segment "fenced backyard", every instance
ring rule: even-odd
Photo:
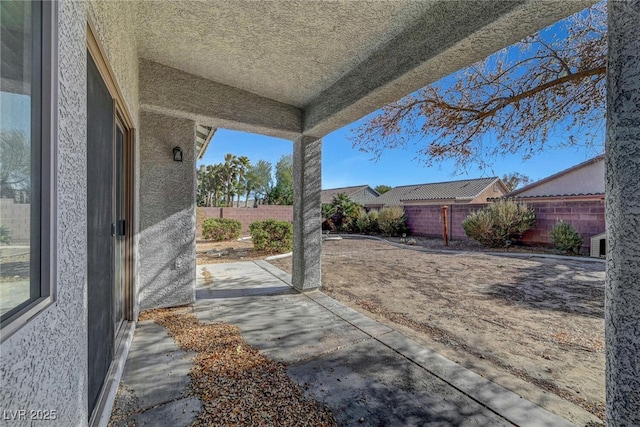
[[[551,246],[550,232],[557,221],[561,220],[573,226],[584,239],[582,252],[588,254],[590,246],[590,237],[605,232],[604,200],[568,200],[527,200],[526,204],[536,212],[536,225],[522,237],[522,242],[531,245]],[[430,237],[443,237],[443,218],[441,205],[406,205],[404,208],[409,228],[414,235]],[[448,231],[450,240],[470,240],[462,228],[462,222],[471,212],[483,209],[488,204],[454,204],[448,206]]]

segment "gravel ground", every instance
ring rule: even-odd
[[[184,308],[151,310],[141,313],[140,320],[153,320],[166,328],[181,349],[198,353],[194,359],[194,366],[190,373],[193,393],[201,400],[203,409],[194,425],[200,426],[335,426],[336,422],[329,409],[305,397],[303,391],[287,375],[285,366],[270,359],[245,343],[238,328],[232,325],[221,323],[203,325]]]

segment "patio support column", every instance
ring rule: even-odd
[[[138,293],[140,309],[178,306],[193,303],[195,299],[196,269],[195,262],[195,156],[196,123],[191,120],[166,116],[150,112],[141,112],[140,117],[140,194],[139,289]],[[183,151],[183,161],[173,161],[173,149],[178,145]]]
[[[293,217],[294,236],[292,281],[295,288],[301,291],[316,289],[321,286],[321,249],[322,241],[321,218],[321,139],[305,136],[301,136],[294,140],[293,163],[294,196]]]
[[[607,262],[605,297],[606,375],[607,426],[640,425],[640,178],[640,83],[640,0],[609,1],[609,34],[607,93],[606,177]]]

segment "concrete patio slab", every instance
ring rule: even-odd
[[[192,360],[195,354],[180,350],[165,328],[150,321],[138,322],[121,380],[121,384],[127,391],[126,395],[119,393],[118,399],[123,398],[131,402],[127,410],[131,419],[135,421],[135,425],[166,426],[186,426],[194,421],[201,408],[200,400],[193,397],[187,397],[188,387],[190,382],[189,371],[193,365]]]
[[[285,363],[290,377],[300,385],[308,396],[329,406],[340,425],[467,426],[572,426],[569,422],[416,343],[403,335],[347,307],[318,291],[299,293],[292,290],[289,275],[264,262],[198,265],[198,299],[191,311],[202,323],[225,322],[237,326],[248,343],[272,358]],[[136,409],[130,416],[139,425],[187,425],[194,420],[200,408],[200,401],[185,395],[189,382],[192,354],[180,351],[162,326],[140,321],[129,355],[122,382],[137,400]]]
[[[317,356],[347,345],[367,339],[369,335],[354,326],[348,324],[302,294],[293,293],[289,290],[281,295],[239,296],[232,298],[208,300],[202,299],[197,301],[194,307],[194,314],[201,322],[227,322],[239,327],[245,340],[251,345],[261,350],[274,359],[287,363],[291,363]],[[272,289],[274,286],[268,286],[264,289]]]
[[[368,340],[306,362],[290,366],[288,370],[289,375],[300,384],[308,384],[306,393],[313,398],[327,404],[332,410],[340,425],[411,426],[511,426],[510,422],[485,407],[410,361],[398,353],[374,340]]]
[[[216,321],[227,322],[238,326],[247,342],[270,356],[287,364],[290,376],[304,387],[309,396],[329,405],[341,425],[431,425],[435,426],[468,425],[572,426],[569,422],[522,398],[518,395],[417,344],[403,335],[345,306],[319,291],[301,293],[291,292],[290,276],[267,262],[200,265],[199,270],[206,270],[213,279],[213,284],[199,286],[199,295],[233,289],[247,289],[232,296],[216,299],[198,299],[194,308],[196,316],[206,322]]]
[[[136,426],[169,427],[174,427],[189,426],[192,422],[196,420],[198,414],[201,410],[201,401],[196,397],[188,397],[176,400],[144,411],[133,416],[133,420]]]

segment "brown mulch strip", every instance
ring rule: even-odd
[[[227,263],[231,262],[248,261],[263,259],[272,254],[266,251],[257,251],[252,248],[242,248],[226,247],[219,250],[221,255],[215,256],[209,255],[206,251],[196,253],[196,265],[209,264]]]
[[[274,426],[337,426],[336,421],[329,409],[315,401],[305,397],[302,389],[287,376],[285,366],[266,357],[244,341],[237,327],[225,323],[203,324],[193,315],[181,308],[149,310],[140,314],[140,320],[152,320],[165,327],[181,349],[197,353],[190,373],[192,392],[202,403],[202,410],[193,426]]]
[[[463,341],[459,337],[455,337],[440,328],[431,326],[424,322],[417,321],[410,318],[403,313],[394,313],[390,312],[373,300],[363,300],[356,297],[355,301],[357,305],[372,313],[380,315],[391,321],[411,328],[427,335],[433,340],[454,348],[460,347],[468,353],[482,359],[488,359],[499,367],[508,371],[518,377],[577,405],[585,409],[589,412],[601,419],[605,421],[605,415],[606,405],[590,401],[575,395],[552,382],[534,377],[524,370],[509,365],[498,359],[482,353],[469,346]]]

